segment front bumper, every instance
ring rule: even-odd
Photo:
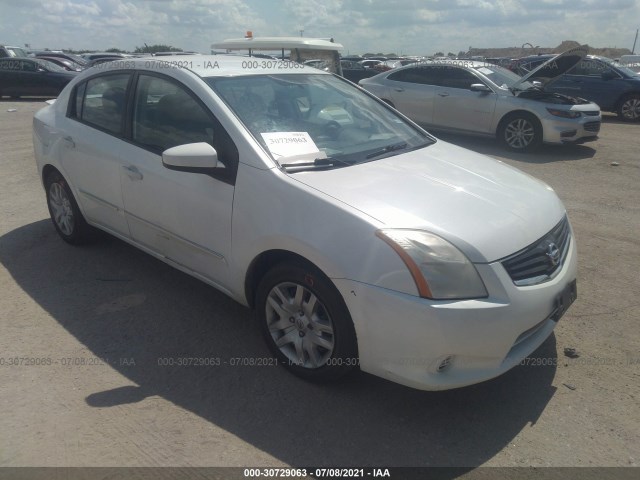
[[[543,130],[543,140],[545,143],[568,144],[579,144],[591,141],[597,140],[601,125],[601,115],[593,116],[583,116],[577,119],[564,119],[560,117],[553,116],[549,115],[541,119]]]
[[[456,301],[433,301],[350,280],[338,279],[334,281],[346,302],[353,319],[358,340],[360,368],[364,371],[404,385],[423,390],[441,390],[466,386],[496,377],[517,365],[541,345],[554,329],[556,323],[550,317],[554,309],[554,300],[577,275],[577,256],[573,237],[562,269],[552,280],[533,286],[517,287],[499,262],[476,266],[486,285],[489,295],[487,299]]]

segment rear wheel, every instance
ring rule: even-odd
[[[92,230],[85,220],[66,181],[59,172],[53,171],[45,178],[45,186],[47,198],[47,203],[50,215],[55,228],[59,235],[68,243],[76,245],[85,243],[91,239]]]
[[[524,113],[516,113],[508,115],[501,123],[498,129],[498,138],[505,148],[513,151],[522,152],[532,151],[542,143],[542,128],[538,119],[531,114]]]
[[[636,94],[624,96],[620,103],[617,112],[618,116],[624,120],[630,122],[636,122],[640,120],[640,95]]]
[[[304,264],[288,263],[276,266],[266,274],[259,284],[256,297],[256,308],[261,330],[270,349],[280,363],[295,374],[308,380],[328,381],[337,379],[355,369],[358,365],[356,336],[351,318],[342,298],[329,279],[315,268]]]

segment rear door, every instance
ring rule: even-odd
[[[24,95],[26,92],[22,77],[22,61],[14,58],[5,58],[0,61],[0,94],[9,96],[14,95]]]
[[[124,154],[127,143],[123,140],[128,86],[132,78],[132,72],[114,72],[93,77],[75,87],[68,114],[67,124],[63,129],[67,134],[63,139],[65,151],[62,156],[62,164],[71,184],[77,189],[76,198],[83,208],[83,212],[87,220],[113,233],[128,237],[129,231],[124,212],[120,179],[122,167],[121,159]]]
[[[422,65],[396,71],[387,76],[387,85],[390,90],[390,97],[396,108],[411,119],[417,122],[429,125],[433,123],[434,102],[436,70],[438,66],[428,66]]]

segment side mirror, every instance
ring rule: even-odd
[[[601,74],[601,78],[606,81],[614,79],[618,77],[618,76],[614,71],[610,70],[606,70]]]
[[[210,144],[203,142],[198,143],[184,144],[167,149],[162,154],[162,160],[163,166],[171,170],[195,173],[209,173],[218,168],[223,168],[223,165],[218,163],[217,154],[216,150]]]
[[[489,93],[493,91],[487,86],[485,84],[477,83],[478,84],[474,84],[470,85],[470,90],[476,92],[478,92]]]

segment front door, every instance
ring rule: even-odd
[[[471,85],[483,83],[480,79],[470,72],[462,68],[453,66],[441,66],[441,75],[438,82],[439,84],[435,91],[434,125],[448,129],[459,130],[481,133],[491,133],[493,126],[493,117],[497,100],[497,94],[492,92],[479,92],[470,90]]]
[[[196,99],[186,87],[167,77],[141,74],[138,79],[134,100],[132,124],[132,142],[126,148],[120,173],[126,217],[133,239],[155,253],[221,287],[228,283],[227,261],[231,246],[231,223],[234,188],[234,169],[237,165],[237,151],[231,140],[208,109]],[[220,169],[220,176],[216,177],[204,174],[172,171],[162,165],[161,151],[174,146],[205,141],[217,149],[219,161],[226,166]]]

